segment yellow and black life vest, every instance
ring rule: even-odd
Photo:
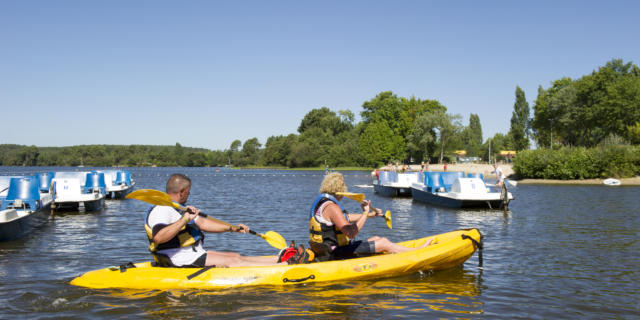
[[[195,247],[200,241],[204,240],[204,235],[200,229],[190,224],[185,225],[172,239],[164,243],[156,244],[153,240],[154,233],[153,230],[149,225],[149,216],[151,212],[156,206],[152,206],[148,211],[145,226],[146,233],[149,241],[149,249],[157,262],[158,260],[156,256],[158,251],[168,249],[186,247],[190,246]]]
[[[350,239],[339,230],[335,225],[331,226],[328,226],[319,222],[316,217],[315,213],[322,204],[328,201],[330,201],[338,205],[348,222],[347,213],[336,198],[329,194],[324,193],[318,196],[311,207],[309,224],[310,234],[310,242],[319,243],[327,245],[331,247],[336,246],[344,246],[350,243]]]

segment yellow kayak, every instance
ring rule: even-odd
[[[418,249],[407,252],[392,254],[383,254],[353,259],[290,265],[223,268],[177,268],[155,267],[149,262],[138,263],[128,267],[112,267],[88,272],[72,280],[72,285],[98,289],[107,288],[154,289],[217,289],[241,286],[274,285],[381,278],[404,275],[421,271],[445,269],[461,265],[472,255],[480,244],[482,236],[477,229],[454,231],[437,235],[399,243],[404,246]],[[434,236],[435,238],[431,245],[419,248]]]

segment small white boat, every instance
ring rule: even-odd
[[[126,195],[132,191],[135,185],[135,181],[131,177],[130,172],[125,170],[102,170],[97,172],[103,172],[105,176],[106,194],[107,198],[116,199],[124,199]]]
[[[610,186],[617,186],[621,185],[621,184],[620,180],[613,178],[609,178],[604,180],[603,179],[603,184]]]
[[[0,177],[0,199],[2,203],[0,209],[0,241],[8,241],[20,238],[28,234],[31,230],[44,224],[48,219],[48,213],[52,202],[49,194],[40,192],[38,182],[34,176],[28,176],[24,177]]]
[[[51,182],[53,205],[55,209],[66,209],[77,210],[81,204],[86,211],[97,211],[103,208],[106,195],[106,186],[104,173],[96,172],[56,172],[54,177]]]
[[[419,181],[419,173],[417,172],[398,173],[393,171],[378,171],[377,179],[374,175],[373,187],[375,193],[385,196],[393,197],[394,196],[411,196],[411,184]]]
[[[424,182],[412,183],[412,196],[414,200],[425,203],[440,206],[457,208],[482,207],[493,209],[503,208],[507,206],[509,202],[514,199],[513,195],[507,190],[506,185],[499,189],[490,188],[484,183],[482,175],[470,175],[466,178],[463,172],[424,172]]]

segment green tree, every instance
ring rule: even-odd
[[[414,127],[414,121],[423,114],[438,111],[446,111],[446,108],[437,101],[433,100],[423,100],[412,97],[408,99],[398,97],[390,91],[386,91],[379,94],[374,98],[364,103],[361,115],[365,128],[370,125],[384,122],[392,131],[389,138],[400,143],[399,148],[406,151],[402,155],[395,159],[406,159],[410,157],[412,152],[419,152],[414,157],[420,157],[421,151],[416,151],[416,149],[407,148],[408,138]]]
[[[326,161],[330,163],[345,163],[346,159],[336,157],[341,157],[345,155],[341,146],[344,142],[344,137],[351,137],[350,132],[354,130],[353,123],[354,116],[352,112],[347,110],[341,110],[337,113],[332,111],[328,107],[323,107],[318,109],[314,109],[307,113],[302,120],[298,130],[300,135],[294,145],[290,147],[287,159],[288,164],[295,167],[308,166],[312,167],[321,165]],[[268,153],[270,156],[274,154],[270,151]],[[352,150],[348,148],[344,150]]]
[[[227,156],[227,160],[229,165],[238,165],[240,160],[239,161],[240,153],[240,148],[242,144],[241,140],[236,139],[231,143],[230,148],[226,151]]]
[[[512,114],[510,130],[508,135],[513,142],[514,146],[517,151],[523,150],[529,148],[530,124],[529,114],[530,112],[528,103],[526,100],[524,91],[517,85],[515,94],[516,96],[516,100],[514,104],[514,110]]]
[[[425,113],[416,120],[414,125],[413,132],[410,137],[412,148],[419,149],[428,150],[429,144],[435,141],[437,143],[437,147],[439,154],[439,163],[442,163],[444,157],[445,151],[449,151],[452,141],[456,135],[459,135],[463,128],[460,122],[461,116],[457,114],[453,115],[449,114],[442,110],[438,110],[431,113]]]
[[[631,126],[627,126],[627,138],[631,143],[636,144],[640,144],[640,122],[636,122],[635,124]]]
[[[298,128],[298,132],[301,134],[311,128],[319,128],[323,131],[328,131],[332,134],[336,135],[353,128],[352,122],[354,117],[350,111],[340,111],[340,116],[326,107],[323,107],[319,109],[313,109],[304,116]]]
[[[359,143],[360,154],[364,159],[364,165],[375,166],[393,160],[399,160],[403,159],[405,154],[404,147],[404,142],[400,136],[394,135],[392,129],[388,126],[386,121],[379,122],[373,122],[366,126],[363,132],[360,136]]]
[[[266,165],[285,166],[289,166],[288,160],[290,156],[292,151],[292,147],[297,143],[298,136],[294,134],[290,134],[287,136],[272,136],[267,139],[261,161]]]
[[[461,136],[462,148],[467,151],[467,156],[479,156],[483,140],[482,137],[482,129],[479,117],[477,114],[471,114],[469,121],[469,126],[463,129]]]
[[[32,146],[22,148],[22,150],[19,154],[19,162],[18,160],[19,165],[26,166],[36,166],[38,162],[38,158],[40,154],[39,150],[36,146],[32,145]]]
[[[417,155],[416,159],[428,162],[431,156],[435,154],[437,138],[437,134],[435,130],[436,126],[436,121],[435,117],[426,114],[415,120],[412,132],[407,138],[408,144],[407,142],[408,147],[413,154]]]
[[[496,133],[493,137],[488,139],[482,146],[482,156],[484,160],[495,162],[500,153],[500,151],[513,150],[509,144],[509,139],[505,135],[500,133]]]
[[[615,59],[608,62],[597,70],[574,81],[567,78],[555,81],[550,89],[540,90],[536,102],[533,123],[534,135],[539,145],[546,146],[553,140],[554,145],[559,143],[564,145],[579,146],[595,146],[609,135],[613,134],[629,138],[627,128],[640,120],[640,86],[640,69],[632,63],[625,63],[621,60]]]
[[[258,139],[254,137],[245,141],[243,145],[240,157],[240,162],[239,164],[244,166],[249,165],[256,165],[258,161],[260,154],[260,149],[262,145],[259,143]]]
[[[343,166],[352,166],[364,163],[364,159],[360,157],[359,146],[359,137],[358,132],[356,129],[343,132],[336,137],[335,138],[335,143],[329,148],[327,164],[332,167]]]

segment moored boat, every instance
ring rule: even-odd
[[[418,172],[399,173],[392,171],[379,171],[376,175],[377,178],[373,181],[374,192],[383,196],[393,197],[396,196],[411,196],[411,185],[419,180],[418,178],[419,174]]]
[[[66,209],[77,210],[82,203],[85,211],[93,211],[102,210],[104,203],[106,192],[106,186],[104,173],[96,172],[56,172],[51,182],[51,186],[54,209]]]
[[[456,208],[483,208],[496,209],[506,207],[510,201],[514,199],[513,195],[507,190],[505,186],[496,189],[488,187],[483,180],[482,175],[470,175],[466,178],[463,172],[424,172],[424,183],[414,183],[412,186],[412,196],[414,200],[432,205]]]
[[[17,239],[26,235],[33,229],[40,226],[47,221],[51,203],[51,198],[49,194],[40,192],[38,182],[34,176],[27,176],[25,177],[13,177],[1,179],[0,186],[4,185],[8,182],[8,187],[2,187],[3,191],[0,194],[0,199],[2,203],[0,209],[0,241],[8,241]]]
[[[481,245],[481,233],[476,229],[454,231],[437,235],[399,243],[405,246],[418,249],[407,252],[391,254],[382,254],[358,258],[305,264],[249,267],[219,268],[174,268],[156,267],[150,262],[145,262],[102,269],[88,272],[72,280],[72,285],[98,289],[103,288],[158,289],[219,289],[237,286],[282,285],[288,284],[382,278],[410,274],[420,271],[448,269],[463,264]],[[433,244],[421,248],[431,237],[435,237]],[[273,256],[275,262],[277,256]]]
[[[131,177],[130,172],[125,170],[101,170],[100,172],[105,173],[106,194],[107,198],[116,199],[123,199],[126,195],[132,191],[135,185],[135,181]]]
[[[609,178],[604,180],[603,179],[603,184],[609,186],[617,186],[621,185],[621,184],[620,180],[613,178]]]

